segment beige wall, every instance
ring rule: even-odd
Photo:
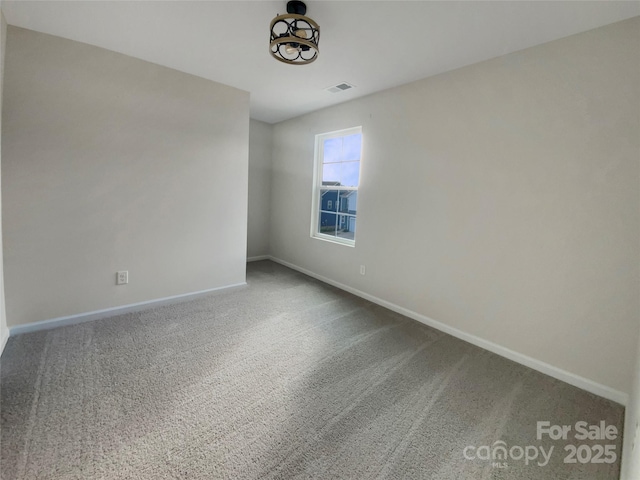
[[[8,30],[3,123],[2,193],[7,320],[10,326],[156,299],[240,283],[245,281],[249,111],[249,93],[85,44],[9,26]],[[130,284],[115,286],[115,271],[129,270]]]
[[[247,257],[255,257],[269,254],[269,225],[271,186],[272,140],[273,127],[269,124],[252,119],[250,123],[249,140],[249,181],[248,204],[248,234]]]
[[[6,322],[5,300],[4,293],[4,273],[2,249],[3,244],[2,239],[2,232],[0,227],[0,353],[1,355],[9,335],[9,331]],[[7,26],[4,15],[0,9],[0,136],[1,138],[2,126],[1,119],[3,91],[4,65]],[[0,226],[2,225],[2,215],[1,188],[0,191]],[[0,172],[1,170],[1,144],[0,140]]]
[[[274,127],[271,239],[271,255],[310,271],[431,318],[449,326],[621,392],[629,393],[639,327],[640,239],[639,196],[640,104],[640,17],[515,53],[286,121]],[[314,138],[315,134],[359,125],[363,126],[364,144],[356,248],[351,248],[309,238]],[[359,265],[366,265],[366,276],[359,275]]]

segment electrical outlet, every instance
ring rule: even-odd
[[[116,285],[121,285],[128,284],[128,271],[118,271],[116,275]]]
[[[365,275],[365,271],[366,271],[365,265],[360,265],[360,273],[361,275]]]

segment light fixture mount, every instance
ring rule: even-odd
[[[284,63],[297,65],[308,64],[316,60],[319,52],[318,44],[320,32],[320,26],[313,20],[306,16],[306,4],[299,0],[292,0],[287,3],[287,14],[276,16],[272,21],[270,27],[270,52],[273,57]]]

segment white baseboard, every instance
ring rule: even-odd
[[[5,331],[0,339],[0,354],[1,356],[3,352],[7,342],[10,335],[8,330],[5,330]]]
[[[268,255],[258,255],[260,256],[247,257],[247,262],[253,262],[257,261],[268,260],[272,258]]]
[[[325,277],[278,258],[270,256],[271,260],[297,271],[377,304],[472,344],[550,376],[594,394],[626,406],[628,401],[628,394],[611,388],[515,351],[437,321],[423,315]]]
[[[61,317],[10,327],[9,332],[9,336],[49,329],[87,322],[132,312],[144,310],[153,307],[176,303],[183,300],[188,300],[217,291],[226,290],[243,286],[246,286],[246,281],[241,283],[193,292],[141,302],[89,312]]]

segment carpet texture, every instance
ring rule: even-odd
[[[577,421],[612,424],[622,433],[623,407],[568,385],[271,262],[265,261],[248,264],[248,286],[172,305],[83,324],[11,337],[1,360],[1,474],[3,479],[304,479],[502,479],[605,480],[618,478],[619,463],[564,463],[566,444],[613,445],[620,456],[620,434],[615,441],[536,440],[536,421],[573,426]],[[555,447],[547,465],[540,466],[534,461],[465,459],[464,447],[493,446],[498,441],[511,446]]]

